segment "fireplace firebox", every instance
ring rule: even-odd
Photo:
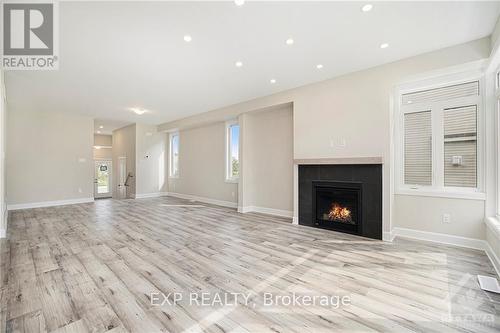
[[[313,222],[315,226],[322,228],[356,234],[361,234],[362,220],[361,215],[362,211],[361,207],[362,199],[362,184],[358,182],[313,181]]]
[[[382,239],[382,164],[298,164],[298,223],[302,225],[348,233],[375,239]]]

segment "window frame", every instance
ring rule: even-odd
[[[169,133],[169,154],[168,158],[169,164],[168,168],[169,172],[169,178],[179,178],[180,172],[180,159],[178,156],[177,171],[178,172],[174,172],[173,167],[174,169],[173,157],[174,159],[173,150],[173,137],[177,136],[178,148],[178,154],[180,157],[180,134],[177,130],[176,132],[173,132]]]
[[[231,144],[232,140],[231,135],[231,127],[236,125],[240,126],[238,120],[230,120],[225,123],[225,181],[229,183],[239,183],[239,176],[232,176],[231,151]],[[241,126],[240,129],[240,133],[238,145],[238,160],[240,164],[240,154],[241,130]]]
[[[479,69],[450,73],[446,73],[401,84],[395,87],[392,99],[394,111],[394,159],[395,169],[394,173],[395,181],[394,194],[430,196],[441,197],[485,200],[486,196],[484,190],[484,162],[485,150],[484,133],[485,129],[484,118],[485,81],[483,72]],[[476,104],[477,109],[476,119],[477,123],[476,133],[477,155],[476,170],[477,188],[444,186],[444,114],[445,109]],[[432,185],[413,185],[404,183],[405,165],[405,139],[404,116],[408,113],[420,112],[431,110],[432,128]],[[457,98],[438,102],[401,105],[402,95],[424,90],[441,88],[473,81],[479,81],[479,96]]]

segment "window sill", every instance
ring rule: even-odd
[[[485,201],[486,197],[485,193],[479,192],[460,192],[436,191],[421,189],[400,189],[395,191],[395,195],[419,196],[431,197],[452,198],[461,199],[478,200]]]
[[[179,176],[168,176],[168,179],[179,179]]]
[[[239,183],[239,179],[237,178],[233,179],[225,179],[225,182],[228,183],[237,184]]]

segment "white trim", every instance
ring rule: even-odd
[[[9,211],[15,210],[26,209],[46,207],[51,207],[55,206],[68,205],[87,203],[94,202],[94,197],[88,198],[82,198],[52,201],[36,202],[32,203],[16,204],[10,204],[6,206]]]
[[[193,195],[178,193],[172,192],[168,192],[167,196],[170,196],[188,200],[192,200],[196,201],[215,205],[232,208],[237,208],[237,203],[235,202],[226,201],[214,199],[203,197]]]
[[[486,194],[481,192],[475,192],[471,191],[469,192],[463,191],[465,192],[448,191],[444,190],[444,191],[423,188],[411,189],[412,188],[404,189],[400,188],[395,191],[395,195],[417,196],[436,197],[473,200],[486,201]]]
[[[493,250],[488,242],[486,242],[486,247],[485,251],[493,266],[498,276],[500,276],[500,260],[496,254],[494,250]]]
[[[382,239],[383,241],[392,242],[394,240],[395,236],[393,231],[389,232],[383,232],[383,236]]]
[[[448,245],[452,245],[475,249],[482,250],[486,250],[487,246],[487,242],[483,240],[451,235],[441,233],[437,233],[411,229],[395,227],[392,232],[394,237],[398,237],[415,239],[439,243]]]
[[[170,194],[167,192],[153,192],[155,193],[151,193],[137,194],[135,195],[135,199],[151,198],[155,198],[160,197],[167,196]]]
[[[247,206],[245,207],[240,207],[238,208],[238,212],[243,213],[254,212],[259,213],[276,216],[288,218],[293,218],[293,211],[283,210],[271,208],[263,207],[251,206]]]
[[[0,228],[0,238],[6,238],[6,229]]]

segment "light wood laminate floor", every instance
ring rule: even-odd
[[[255,214],[239,214],[231,209],[199,204],[195,207],[187,207],[191,202],[174,198],[156,198],[132,200],[101,200],[96,203],[16,211],[9,218],[8,240],[1,240],[1,331],[16,332],[273,332],[499,332],[500,298],[479,290],[476,274],[496,276],[487,256],[481,251],[400,239],[389,243],[291,224],[288,220]],[[250,301],[239,298],[236,306],[230,297],[225,305],[205,306],[188,301],[193,294],[199,300],[206,295],[212,300],[219,296],[235,296],[229,293],[243,293]],[[293,294],[318,299],[329,297],[329,304],[310,305],[303,299],[289,306],[285,297],[273,305],[266,304],[266,296],[273,300]],[[183,298],[176,304],[158,305],[158,296],[170,293],[170,304],[176,294]],[[331,303],[336,296],[351,301],[338,307]]]

